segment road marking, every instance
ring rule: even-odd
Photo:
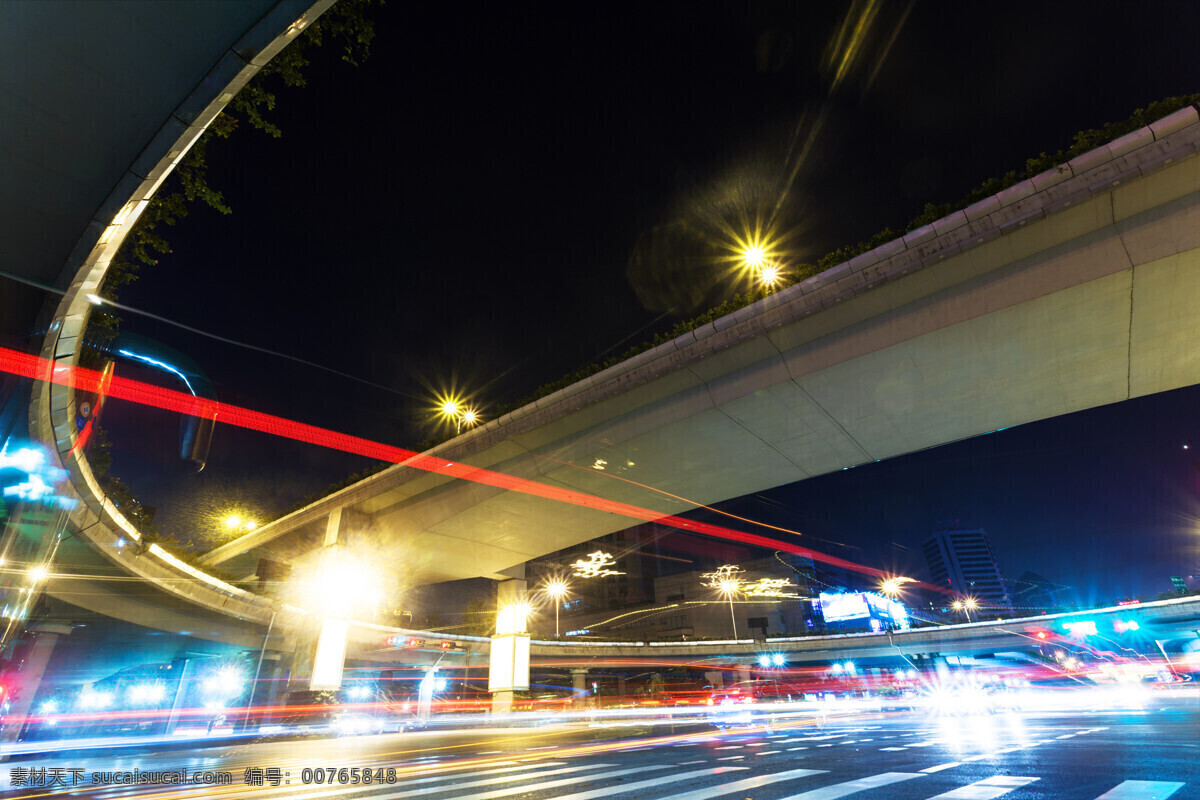
[[[527,772],[520,774],[446,785],[435,790],[441,792],[496,785],[576,772],[591,769],[617,766],[613,764],[597,764],[588,766],[569,767],[541,772]],[[429,787],[386,794],[388,800],[429,793]],[[521,785],[514,788],[498,790],[500,794],[521,792],[525,790]],[[579,776],[567,779],[549,782],[559,784],[580,780]],[[406,785],[412,785],[433,779],[420,779],[416,781],[406,781]],[[663,769],[668,767],[648,767],[648,769]],[[453,775],[454,778],[465,777],[461,775]],[[596,778],[591,775],[588,780]],[[382,797],[375,800],[384,800]]]
[[[1060,740],[1064,739],[1071,738],[1077,735],[1078,734],[1071,733],[1073,734],[1066,734],[1055,737],[1055,738]]]
[[[935,773],[947,769],[953,768],[961,765],[961,762],[951,762],[920,770],[923,773]]]
[[[825,770],[796,769],[782,772],[766,774],[742,780],[698,789],[663,798],[659,800],[705,800],[723,795],[744,792],[774,783],[827,773]],[[563,800],[561,797],[554,800]]]
[[[752,743],[747,745],[747,746],[752,747],[758,747],[769,746],[769,743],[763,742],[759,742],[761,743]]]
[[[533,751],[551,749],[558,747],[557,745],[547,745],[549,746],[530,747],[525,749],[527,751]]]
[[[1185,785],[1183,782],[1155,781],[1127,780],[1100,796],[1095,800],[1164,800],[1168,798]]]
[[[485,800],[517,794],[531,793],[566,786],[577,785],[584,782],[592,782],[642,772],[669,768],[675,765],[661,765],[630,768],[531,784],[527,784],[466,795],[457,795],[454,800]],[[374,798],[372,800],[389,800],[428,793],[428,789],[392,793]],[[457,784],[439,788],[438,792],[452,792],[461,789],[485,784],[487,782],[473,782],[475,783]],[[633,788],[634,784],[616,789],[615,791],[627,791]],[[530,776],[515,776],[522,779]],[[614,791],[613,788],[604,791]],[[608,764],[602,766],[615,766]]]
[[[786,748],[789,752],[809,749],[808,747],[804,746],[797,746],[799,747]]]
[[[445,774],[426,778],[420,778],[412,780],[405,780],[405,785],[417,785],[489,775],[517,772],[523,772],[524,774],[509,779],[512,780],[523,780],[531,775],[530,771],[534,766],[530,764],[525,765],[504,767],[483,770]],[[538,768],[562,766],[565,762],[538,763]]]
[[[746,767],[719,767],[682,773],[618,786],[606,787],[557,797],[553,800],[591,800],[616,794],[626,793],[682,780],[704,776],[719,775],[728,772],[748,770]],[[455,800],[483,800],[483,798],[455,798]],[[531,786],[528,790],[533,791],[539,787]],[[631,773],[637,770],[626,770]]]
[[[1003,795],[1015,789],[1040,779],[1033,777],[1011,776],[996,776],[973,783],[933,797],[928,800],[989,800]]]
[[[745,757],[740,755],[738,756],[734,756],[722,757],[715,759],[718,761],[737,760],[741,760]]]
[[[776,754],[782,752],[778,750],[773,750],[769,751],[759,751],[755,754],[761,756],[771,754]]]
[[[826,743],[828,744],[822,744],[816,746],[819,748],[831,747],[834,745]]]
[[[916,778],[923,777],[920,773],[894,773],[890,772],[823,787],[787,797],[782,800],[835,800],[857,792],[880,787]]]
[[[744,745],[731,745],[729,746],[723,746],[715,748],[715,750],[721,750],[742,749]]]
[[[990,758],[995,755],[991,753],[986,753],[984,754],[980,754],[963,759],[964,762],[971,762],[985,759]]]
[[[685,766],[706,763],[707,760],[703,759],[692,761],[686,762],[682,762],[679,766]]]
[[[907,749],[906,747],[885,747],[880,749],[880,751],[885,752],[892,752],[903,751]]]

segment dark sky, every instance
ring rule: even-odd
[[[1200,6],[1193,3],[882,3],[839,78],[838,32],[849,6],[839,3],[652,3],[567,7],[460,4],[444,9],[391,2],[375,12],[377,34],[371,58],[355,69],[328,52],[314,56],[307,88],[279,91],[279,141],[247,129],[210,147],[211,180],[235,210],[228,218],[200,209],[168,234],[174,250],[120,296],[123,302],[216,334],[333,367],[395,390],[387,391],[127,315],[125,327],[187,352],[207,369],[222,400],[398,445],[412,446],[434,433],[426,421],[433,391],[452,386],[475,395],[485,414],[619,346],[621,350],[733,291],[704,272],[639,295],[626,272],[635,253],[663,255],[653,231],[681,223],[719,247],[714,218],[774,202],[787,190],[784,219],[793,258],[810,260],[917,215],[926,201],[955,201],[984,180],[1069,143],[1075,131],[1116,120],[1156,99],[1200,90]],[[1198,473],[1180,446],[1196,433],[1190,412],[1200,394],[1189,391],[1014,430],[777,490],[738,506],[764,517],[781,513],[803,531],[848,545],[826,549],[876,566],[907,558],[938,517],[989,529],[1006,572],[1035,571],[1104,594],[1167,589],[1165,576],[1200,570],[1192,502]],[[191,476],[174,457],[175,419],[165,413],[114,406],[105,415],[116,444],[116,467],[170,531],[184,527],[197,510],[237,497],[251,510],[276,511],[371,462],[227,428],[218,429],[208,469]],[[657,278],[642,271],[633,277],[645,287]]]

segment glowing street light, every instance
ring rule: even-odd
[[[952,607],[957,611],[964,611],[968,622],[971,622],[971,618],[970,611],[974,609],[978,606],[977,600],[971,596],[965,598],[956,600],[952,603]]]
[[[769,264],[758,268],[757,273],[758,279],[763,288],[769,291],[774,290],[782,281],[782,271],[777,265]]]
[[[723,565],[714,572],[703,574],[702,578],[707,579],[703,585],[716,589],[718,593],[728,600],[730,608],[731,621],[733,629],[733,638],[737,639],[736,624],[733,605],[733,598],[742,591],[743,579],[737,576],[742,570],[738,565]]]
[[[438,404],[438,414],[448,421],[452,421],[455,425],[456,435],[460,434],[464,427],[474,427],[480,421],[478,412],[474,409],[466,406],[461,400],[453,397],[440,398]]]
[[[903,584],[914,581],[914,579],[898,576],[893,576],[882,581],[879,587],[880,591],[885,595],[892,598],[897,597],[901,592]]]
[[[569,585],[565,579],[559,578],[554,578],[547,581],[543,589],[544,594],[553,600],[555,605],[556,639],[559,635],[559,611],[562,599],[567,596],[569,589]]]
[[[357,612],[374,611],[386,596],[383,574],[366,559],[343,551],[329,549],[319,561],[309,566],[308,572],[302,572],[294,587],[301,605],[320,614],[337,618],[349,617]]]
[[[527,632],[527,622],[532,610],[531,606],[525,602],[517,602],[500,609],[497,615],[496,634],[500,636],[512,634],[523,634]]]
[[[753,242],[743,248],[741,254],[742,263],[747,267],[756,270],[761,270],[767,265],[767,256],[765,247],[761,243]]]
[[[226,530],[233,531],[243,530],[248,532],[254,530],[258,527],[258,523],[254,520],[240,515],[236,513],[231,513],[224,517],[222,522]]]

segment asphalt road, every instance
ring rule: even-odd
[[[708,798],[818,800],[852,797],[861,800],[1032,800],[1171,800],[1200,799],[1200,700],[1194,698],[1157,701],[1151,709],[1129,712],[1006,713],[959,717],[910,712],[793,720],[770,727],[737,727],[722,732],[700,724],[553,725],[532,728],[425,731],[366,737],[259,742],[223,747],[66,754],[27,758],[0,765],[0,785],[16,796],[62,796],[106,798],[357,798],[377,800],[417,797],[438,800],[587,800],[609,796],[637,800],[704,800]],[[98,786],[83,782],[71,788],[72,774],[59,772],[68,785],[45,788],[13,786],[13,770],[61,770],[79,768],[86,782],[94,771],[173,770],[228,772],[232,782],[225,786]],[[382,770],[383,783],[339,785],[337,769],[346,768],[343,780],[352,780],[354,767]],[[263,786],[246,784],[255,780],[262,769]],[[323,783],[317,784],[318,769],[326,769]]]

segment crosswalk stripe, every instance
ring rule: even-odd
[[[530,770],[548,767],[557,767],[563,765],[567,762],[548,762],[550,763],[529,764],[460,773],[449,773],[441,775],[404,781],[406,786],[426,784],[480,776],[493,775],[514,772],[526,772],[520,778],[528,777]],[[515,780],[519,778],[511,778]]]
[[[992,800],[1020,787],[1040,779],[1034,777],[1012,776],[996,776],[960,787],[951,791],[934,796],[928,800]]]
[[[587,765],[567,767],[551,770],[503,776],[452,784],[432,789],[427,787],[418,789],[390,793],[375,800],[396,800],[400,798],[418,795],[434,791],[452,791],[517,781],[523,781],[593,769],[616,766],[613,764],[593,764]],[[519,787],[508,793],[525,791]],[[649,767],[646,769],[662,769],[668,767]],[[579,778],[569,778],[566,782],[577,780]],[[406,786],[411,783],[406,780]]]
[[[1100,796],[1095,800],[1165,800],[1184,786],[1184,782],[1156,781],[1127,780]]]
[[[787,797],[783,800],[835,800],[854,793],[924,776],[918,773],[889,772],[823,787]]]
[[[533,793],[545,790],[620,777],[629,774],[633,774],[670,768],[675,765],[655,765],[622,769],[531,784],[527,784],[465,795],[456,795],[454,800],[485,800],[517,794]],[[428,789],[389,794],[372,800],[393,800],[397,798],[428,793]],[[469,786],[469,783],[442,787],[439,791],[452,791]],[[610,792],[628,791],[628,785],[605,789]]]
[[[593,798],[606,797],[611,795],[636,791],[678,781],[705,776],[721,775],[727,772],[744,771],[747,767],[716,767],[657,778],[614,787],[607,787],[556,797],[552,800],[593,800]],[[456,798],[456,800],[470,800],[470,798]],[[530,787],[531,791],[537,787]]]
[[[826,770],[797,769],[782,772],[767,774],[732,782],[698,789],[662,798],[659,800],[706,800],[728,794],[739,793],[774,783],[827,773]]]
[[[953,768],[961,765],[961,762],[951,762],[919,770],[923,773],[933,773],[947,769]]]

